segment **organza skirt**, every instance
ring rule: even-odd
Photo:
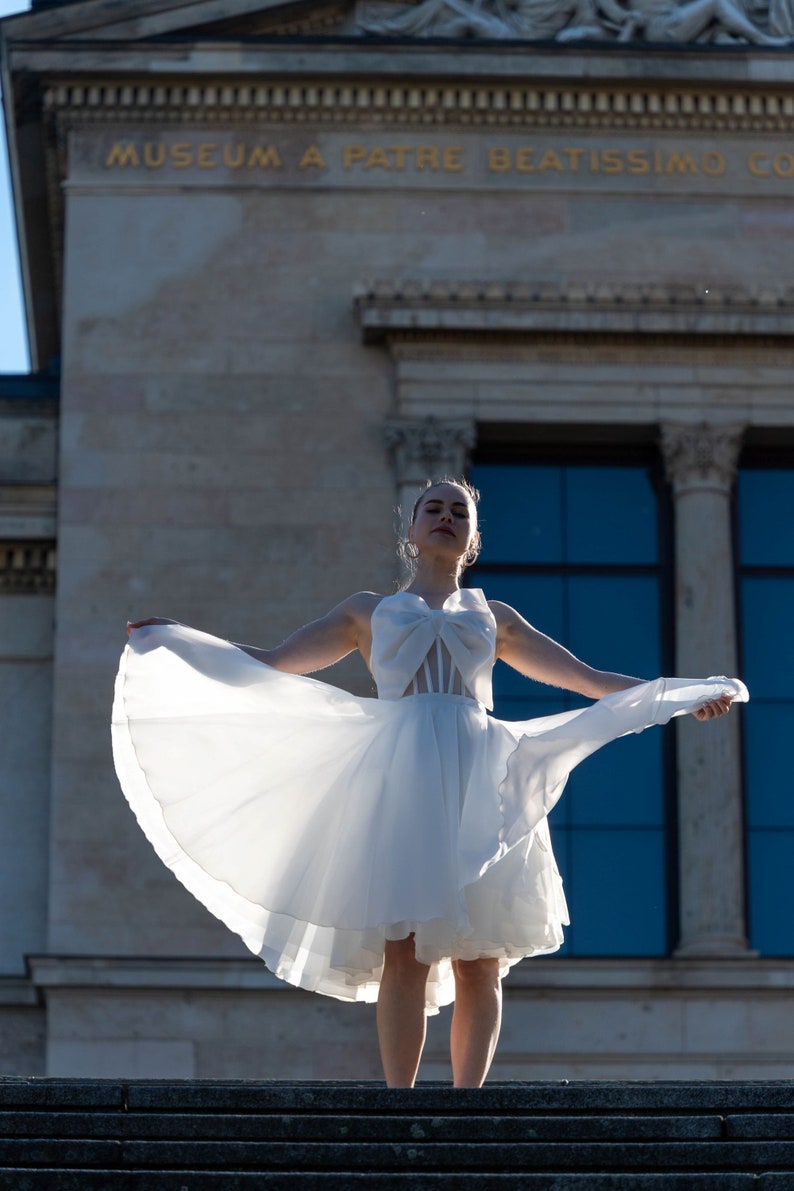
[[[391,701],[356,697],[319,681],[274,671],[226,642],[182,626],[148,626],[133,632],[118,673],[113,714],[113,755],[122,789],[150,843],[186,888],[243,940],[279,978],[297,986],[349,1001],[376,1001],[386,941],[414,933],[417,959],[429,965],[426,1011],[432,1013],[455,997],[451,960],[496,957],[502,973],[521,958],[558,949],[568,917],[546,819],[574,765],[608,741],[687,711],[722,693],[747,698],[740,682],[721,678],[701,682],[661,679],[611,695],[582,710],[521,722],[500,721],[466,697],[422,694]]]

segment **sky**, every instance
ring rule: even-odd
[[[25,329],[20,281],[18,251],[13,221],[13,206],[10,191],[8,160],[4,125],[0,125],[0,373],[24,373],[30,370],[27,337]],[[23,0],[0,0],[0,18],[26,10],[30,5]]]

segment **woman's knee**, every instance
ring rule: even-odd
[[[412,934],[404,939],[386,941],[384,952],[384,967],[395,973],[408,977],[412,977],[425,980],[430,966],[421,963],[416,959],[414,935]]]
[[[472,960],[453,960],[453,968],[456,985],[462,985],[468,987],[499,987],[499,960],[494,958],[485,957]]]

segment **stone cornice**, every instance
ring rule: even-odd
[[[609,993],[659,990],[680,998],[694,991],[719,990],[734,996],[739,989],[775,996],[787,995],[794,987],[794,959],[767,960],[750,955],[740,959],[551,959],[540,958],[513,968],[504,985],[507,993],[521,989],[570,991],[597,990]],[[206,958],[82,956],[39,955],[27,957],[32,987],[42,990],[67,988],[100,989],[154,989],[295,992],[254,959],[215,960]]]
[[[425,83],[345,80],[273,78],[255,83],[227,80],[152,79],[145,77],[125,79],[52,80],[43,91],[44,110],[69,125],[92,123],[137,123],[219,125],[270,123],[358,124],[368,122],[389,126],[460,126],[494,128],[602,129],[617,132],[671,131],[790,132],[794,129],[794,90],[777,85],[763,91],[740,86],[730,91],[693,85],[614,85],[553,83],[545,84],[454,82],[430,79]]]
[[[575,283],[567,285],[489,282],[384,280],[358,286],[354,296],[354,306],[365,342],[378,342],[408,334],[452,334],[593,333],[707,336],[794,336],[794,286],[756,288],[682,285]]]
[[[100,988],[195,989],[232,991],[253,990],[293,991],[289,986],[275,977],[257,959],[221,960],[200,958],[154,957],[113,957],[40,955],[29,956],[27,961],[32,985],[41,990],[52,988]]]
[[[645,82],[663,85],[720,86],[732,91],[746,87],[791,89],[794,49],[725,48],[716,46],[678,45],[659,51],[647,46],[617,46],[569,45],[465,40],[432,44],[407,38],[403,40],[338,36],[312,37],[295,43],[279,29],[270,36],[219,41],[191,38],[162,41],[22,41],[7,35],[7,54],[11,71],[51,78],[67,72],[73,76],[161,78],[171,76],[194,79],[249,78],[255,83],[267,75],[376,78],[390,80],[446,78],[453,87],[463,80],[490,82],[560,81],[601,83],[628,87]]]
[[[4,976],[0,978],[0,1010],[17,1007],[37,1007],[41,1002],[31,981],[22,977]]]

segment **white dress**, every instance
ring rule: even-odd
[[[386,941],[414,933],[417,959],[430,965],[426,1010],[431,1013],[454,998],[451,958],[497,957],[502,974],[520,958],[559,949],[568,912],[545,818],[575,765],[608,741],[670,719],[724,693],[744,702],[748,692],[737,679],[658,680],[609,695],[584,709],[522,722],[505,722],[488,715],[497,626],[481,590],[456,590],[438,611],[412,592],[382,598],[372,615],[372,666],[379,698],[360,698],[313,679],[277,672],[225,641],[182,626],[149,626],[133,631],[118,673],[113,714],[114,759],[121,786],[151,845],[184,885],[281,978],[294,985],[349,1001],[376,1001]]]

